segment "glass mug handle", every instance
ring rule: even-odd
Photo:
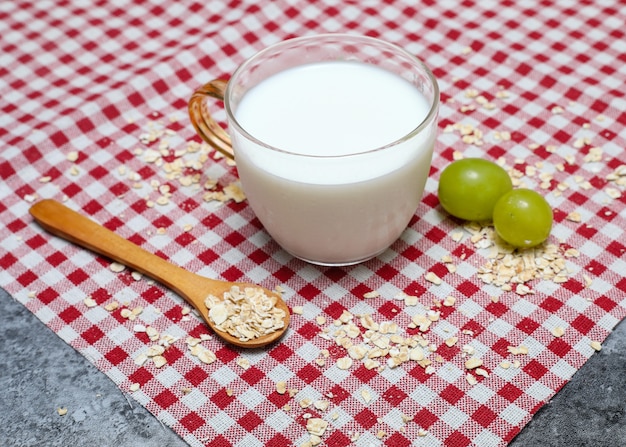
[[[195,91],[188,102],[188,108],[190,119],[197,133],[203,140],[229,159],[234,159],[234,153],[232,147],[231,140],[228,134],[212,117],[209,111],[208,102],[209,97],[223,101],[227,84],[227,80],[216,79],[202,86]]]

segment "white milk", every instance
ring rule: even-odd
[[[409,82],[385,70],[358,62],[323,62],[291,68],[266,79],[246,93],[234,112],[238,125],[254,139],[245,138],[238,130],[231,132],[241,181],[252,208],[267,230],[282,247],[296,256],[314,262],[326,264],[347,264],[367,259],[381,252],[397,239],[416,211],[430,167],[436,126],[429,126],[419,133],[413,132],[426,118],[431,107],[420,91]],[[374,150],[396,142],[412,133],[413,135],[390,147]],[[266,144],[286,152],[267,148]]]

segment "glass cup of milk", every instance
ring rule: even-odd
[[[190,118],[198,134],[216,149],[235,160],[242,187],[254,212],[266,230],[282,248],[297,258],[316,264],[334,266],[356,264],[381,254],[401,236],[418,208],[429,172],[436,137],[439,94],[437,82],[429,68],[415,56],[397,46],[374,38],[342,34],[324,34],[286,40],[262,50],[239,66],[228,81],[214,80],[199,88],[189,101]],[[212,117],[209,110],[211,98],[223,100],[228,133]]]

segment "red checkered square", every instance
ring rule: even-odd
[[[403,435],[398,432],[395,432],[388,437],[385,441],[384,445],[388,446],[401,447],[407,447],[412,445],[411,439],[410,441],[407,437]]]
[[[368,430],[375,426],[378,422],[378,418],[376,414],[371,410],[369,408],[365,408],[359,412],[354,416],[354,420],[359,423],[359,425]]]
[[[128,353],[120,347],[116,347],[105,353],[105,357],[112,365],[116,366],[126,361],[129,357]]]
[[[205,421],[196,413],[190,413],[182,417],[180,421],[181,425],[190,433],[192,433],[204,425]],[[223,444],[226,438],[222,438],[222,445],[226,445],[228,444]],[[220,445],[218,440],[219,443],[215,445]]]
[[[177,396],[169,390],[166,389],[161,392],[155,396],[154,400],[161,408],[166,409],[178,402],[178,396]]]
[[[445,445],[464,447],[471,445],[471,440],[465,435],[462,432],[456,431],[451,434],[445,439]]]
[[[256,428],[263,423],[263,419],[259,417],[256,413],[250,411],[240,417],[238,420],[239,425],[241,425],[246,431],[251,432]]]
[[[453,385],[449,385],[443,390],[439,393],[440,397],[449,403],[453,405],[457,403],[458,401],[462,399],[465,394],[462,390],[457,387]]]
[[[233,396],[230,396],[226,389],[220,389],[212,395],[210,397],[211,402],[215,404],[219,408],[223,410],[227,408],[234,400]]]
[[[95,326],[91,326],[90,328],[84,331],[81,335],[84,340],[90,345],[94,345],[101,339],[106,335],[99,327]]]

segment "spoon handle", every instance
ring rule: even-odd
[[[188,290],[183,290],[185,284],[193,284],[197,275],[187,271],[145,250],[86,217],[74,211],[55,200],[47,199],[38,202],[30,208],[30,212],[36,221],[46,230],[65,239],[127,266],[132,269],[149,276],[167,286],[179,294],[188,297]]]

